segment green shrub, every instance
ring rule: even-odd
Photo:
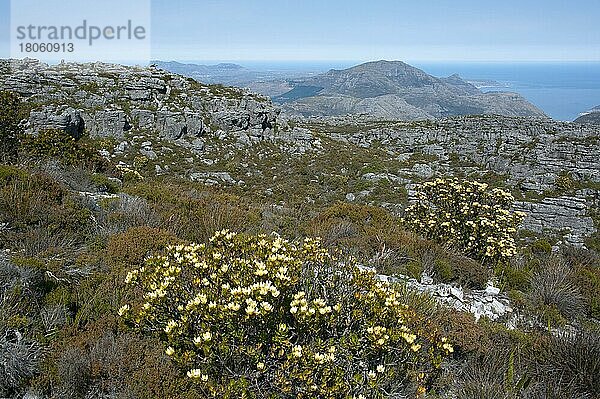
[[[12,92],[4,91],[0,91],[0,157],[9,156],[13,156],[17,149],[23,134],[23,129],[20,122],[28,117],[28,108],[23,105],[19,96]]]
[[[511,257],[517,252],[514,236],[524,214],[510,211],[514,199],[511,194],[499,188],[489,189],[488,184],[471,181],[461,181],[457,179],[439,179],[422,184],[418,192],[416,202],[405,210],[404,222],[408,226],[426,237],[462,250],[468,255],[486,262],[494,263]]]
[[[575,280],[581,292],[584,296],[588,307],[588,313],[593,317],[600,320],[600,268],[591,266],[586,266],[580,267],[576,270]]]
[[[444,259],[436,259],[434,262],[434,272],[439,280],[445,283],[452,281],[454,277],[454,274],[452,266],[448,260]]]
[[[543,239],[539,239],[532,243],[529,247],[532,253],[536,255],[550,254],[552,251],[552,246],[547,240]]]
[[[113,194],[118,193],[120,188],[118,183],[110,179],[105,175],[100,173],[96,173],[91,176],[91,181],[96,187],[100,191],[109,193]]]
[[[424,270],[423,264],[419,261],[415,260],[410,260],[406,265],[406,273],[408,276],[417,280],[420,280]]]
[[[567,192],[572,190],[577,187],[577,183],[570,172],[563,172],[556,177],[554,185],[559,192]]]
[[[165,343],[166,352],[207,395],[214,397],[249,397],[346,398],[350,396],[376,398],[392,397],[409,392],[422,392],[435,375],[443,356],[454,349],[411,309],[399,302],[399,293],[386,284],[376,281],[372,273],[362,271],[350,264],[337,262],[316,240],[308,239],[297,245],[265,235],[249,236],[222,231],[214,235],[208,244],[170,247],[164,256],[150,258],[143,267],[130,271],[126,280],[139,295],[136,300],[123,306],[118,312],[140,330],[158,337]]]
[[[533,267],[540,262],[535,259],[520,265],[518,262],[500,262],[495,268],[495,274],[499,278],[502,289],[507,291],[514,290],[525,292],[529,289],[530,285]]]
[[[0,184],[5,185],[10,182],[16,180],[23,180],[28,175],[25,171],[15,166],[9,165],[0,165]]]
[[[84,166],[94,170],[103,171],[112,171],[110,163],[106,160],[91,146],[82,142],[77,140],[64,131],[54,129],[42,130],[35,136],[27,136],[22,141],[22,148],[28,155],[36,157],[45,158],[49,157],[58,159],[62,162],[68,165],[75,165]]]

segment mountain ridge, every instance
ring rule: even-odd
[[[394,120],[434,119],[449,116],[476,114],[497,114],[507,116],[524,116],[547,117],[544,113],[517,93],[503,92],[483,93],[473,85],[455,74],[445,78],[437,78],[419,69],[401,61],[392,61],[380,60],[365,63],[343,70],[333,69],[323,74],[296,81],[296,87],[289,92],[273,98],[277,102],[283,104],[285,110],[293,114],[304,116],[330,116],[371,112],[373,117]],[[316,94],[298,97],[297,87],[313,88]]]
[[[595,107],[594,107],[587,111],[580,114],[580,116],[574,120],[574,122],[579,123],[596,124],[600,124],[600,105]]]

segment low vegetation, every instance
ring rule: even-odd
[[[349,262],[340,263],[316,240],[307,239],[295,245],[278,237],[241,235],[225,230],[215,234],[206,244],[181,245],[167,248],[165,255],[149,259],[143,266],[128,273],[126,280],[139,293],[133,301],[122,306],[118,312],[140,330],[156,336],[164,342],[166,354],[188,371],[186,375],[197,382],[200,390],[210,397],[276,397],[319,398],[359,397],[382,398],[400,394],[423,394],[430,385],[443,358],[454,350],[446,337],[439,337],[428,325],[425,316],[404,305],[397,290],[375,281],[373,274],[361,270]]]
[[[385,173],[389,164],[384,152],[356,149],[356,154],[333,146],[311,160],[301,157],[289,170],[286,156],[271,147],[273,157],[240,159],[218,156],[221,163],[249,162],[248,171],[260,170],[262,174],[247,178],[250,188],[209,186],[179,177],[180,171],[157,176],[148,165],[129,168],[143,178],[129,176],[95,151],[105,144],[85,137],[74,140],[57,131],[35,137],[24,137],[20,123],[0,131],[17,139],[0,167],[0,397],[22,397],[27,393],[49,398],[121,397],[126,398],[203,398],[207,397],[338,398],[406,397],[437,398],[596,398],[599,390],[600,256],[595,249],[556,248],[552,237],[532,237],[513,231],[520,217],[509,210],[510,197],[493,185],[447,179],[422,185],[425,198],[401,217],[379,205],[392,199],[406,206],[406,192],[381,184],[377,203],[343,201],[347,183],[354,192],[374,188],[360,177],[366,173]],[[475,320],[471,314],[450,309],[400,283],[388,285],[373,279],[371,271],[420,278],[424,272],[441,282],[482,290],[491,278],[510,296],[515,316],[510,320]],[[21,112],[16,98],[5,95],[1,113]],[[347,172],[324,161],[336,151]],[[433,218],[437,230],[425,228]],[[482,230],[470,225],[484,221]],[[174,153],[174,161],[187,155]]]

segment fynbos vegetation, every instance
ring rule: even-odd
[[[446,337],[440,337],[429,325],[426,318],[404,304],[398,292],[352,264],[338,261],[315,240],[307,239],[297,244],[266,236],[244,236],[225,230],[215,234],[207,244],[168,247],[165,255],[149,259],[144,266],[127,273],[127,283],[140,290],[134,303],[123,305],[118,312],[141,330],[158,336],[164,343],[167,355],[187,370],[187,376],[196,381],[207,395],[214,397],[269,397],[328,398],[357,397],[382,398],[400,394],[423,394],[432,383],[443,357],[454,350]]]
[[[325,398],[329,399],[410,398],[598,398],[600,307],[600,258],[597,242],[597,164],[593,129],[534,119],[473,116],[414,122],[361,121],[354,118],[286,121],[268,100],[237,89],[208,86],[154,69],[69,64],[50,67],[26,59],[15,72],[5,72],[0,83],[33,94],[23,101],[14,93],[0,93],[0,128],[2,163],[0,169],[0,396],[14,398]],[[544,158],[543,165],[527,165],[534,153]],[[34,75],[42,79],[42,89],[29,83]],[[70,83],[58,87],[56,75]],[[493,156],[495,169],[486,168]]]
[[[499,188],[492,188],[487,184],[474,181],[460,181],[456,179],[436,179],[435,181],[423,183],[417,193],[417,201],[406,209],[405,223],[426,237],[457,248],[468,255],[490,263],[506,260],[515,255],[517,251],[515,240],[517,229],[525,215],[524,213],[510,211],[515,198],[510,193]]]

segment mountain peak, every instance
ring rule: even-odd
[[[304,115],[325,114],[367,113],[390,119],[418,119],[470,114],[497,114],[511,116],[546,116],[541,111],[518,95],[494,94],[484,94],[474,86],[455,74],[445,78],[438,78],[430,75],[420,69],[400,61],[379,60],[365,63],[343,70],[331,70],[327,73],[299,81],[293,90],[279,97],[279,101],[287,104],[291,111],[296,110]]]

